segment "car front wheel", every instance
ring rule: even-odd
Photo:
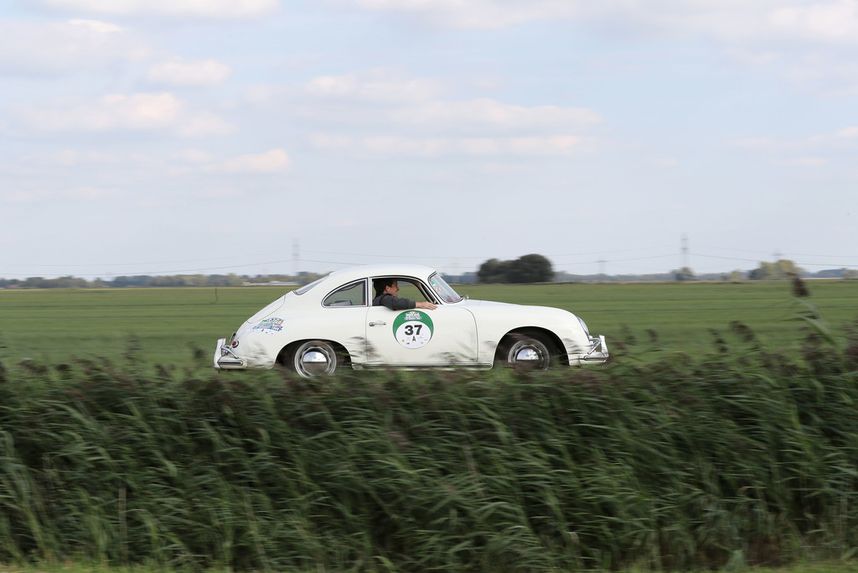
[[[503,346],[499,357],[507,366],[521,370],[548,370],[552,363],[552,355],[549,349],[549,344],[540,337],[534,335],[512,334]]]
[[[338,365],[338,354],[330,343],[319,340],[301,342],[290,354],[286,365],[301,377],[310,378],[334,374]]]

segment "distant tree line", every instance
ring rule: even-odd
[[[296,275],[257,275],[253,276],[232,274],[222,275],[204,275],[200,274],[159,276],[146,275],[118,276],[110,280],[98,279],[91,280],[70,276],[54,278],[32,277],[24,279],[0,279],[0,288],[98,288],[161,287],[219,287],[253,285],[261,285],[271,283],[292,283],[298,285],[306,284],[320,277],[318,273],[300,273]]]
[[[793,261],[785,259],[780,259],[773,262],[761,262],[759,267],[751,271],[748,278],[752,280],[779,280],[788,278],[805,274],[805,271],[797,266]]]
[[[592,275],[579,275],[554,271],[551,262],[544,256],[537,254],[529,254],[514,260],[490,259],[481,264],[477,273],[466,273],[455,277],[446,275],[449,281],[455,283],[470,283],[475,279],[481,283],[528,283],[558,281],[563,282],[653,282],[676,281],[723,281],[738,282],[746,280],[783,280],[796,276],[808,278],[858,279],[858,270],[845,268],[824,270],[813,273],[807,272],[788,259],[760,263],[758,267],[749,271],[735,270],[728,273],[695,274],[688,266],[663,273],[615,275],[600,274]],[[159,276],[147,275],[118,276],[112,279],[97,279],[89,280],[72,276],[54,278],[34,277],[23,279],[0,279],[0,288],[104,288],[179,287],[220,287],[285,283],[303,285],[320,278],[323,274],[302,272],[295,275],[276,274],[270,275],[248,275],[226,274],[204,275],[200,274]]]
[[[745,280],[784,280],[797,277],[818,278],[831,278],[854,279],[858,278],[858,271],[851,269],[832,269],[811,273],[800,267],[793,261],[788,259],[779,259],[771,262],[762,261],[757,268],[747,271],[734,270],[728,274],[723,274],[722,279],[734,282]],[[709,276],[697,277],[689,267],[684,267],[670,271],[675,281],[689,281],[709,278]]]
[[[477,273],[479,282],[484,283],[523,283],[546,282],[553,281],[554,273],[551,262],[541,254],[528,254],[513,260],[506,260],[490,259],[481,264]]]

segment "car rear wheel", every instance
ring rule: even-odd
[[[311,340],[298,344],[290,354],[286,366],[303,378],[310,378],[335,374],[338,364],[338,356],[333,346],[329,342],[318,340]]]
[[[513,334],[508,337],[501,349],[499,359],[508,366],[520,370],[546,370],[550,368],[553,360],[549,342],[536,334]]]

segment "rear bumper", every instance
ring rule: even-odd
[[[248,366],[246,360],[236,355],[234,351],[228,346],[226,338],[221,338],[217,341],[213,359],[213,364],[215,369],[244,369]]]
[[[610,356],[604,335],[600,335],[598,336],[590,336],[590,346],[585,354],[576,356],[577,364],[582,364],[591,363],[598,364],[607,362]],[[570,363],[574,363],[576,362],[570,359]]]

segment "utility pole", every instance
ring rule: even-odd
[[[688,251],[688,238],[686,233],[683,233],[681,237],[681,268],[689,268]]]
[[[599,264],[599,274],[603,276],[605,276],[605,265],[607,261],[603,259],[601,259],[596,262]]]
[[[298,238],[293,238],[292,251],[292,268],[293,276],[297,278],[298,274],[299,274],[298,265],[300,258],[300,246]]]

